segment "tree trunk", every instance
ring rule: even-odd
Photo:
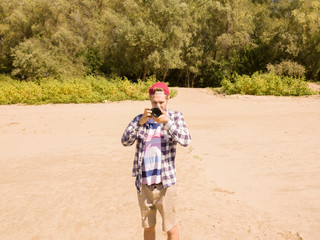
[[[147,68],[145,64],[144,66],[144,69],[142,81],[144,82],[146,79],[147,72]]]
[[[186,85],[189,89],[190,85],[190,72],[188,68],[187,70],[186,76],[185,87]]]
[[[178,87],[183,74],[183,72],[181,69],[179,72],[178,79],[176,83],[176,84]]]
[[[193,89],[194,85],[194,81],[196,77],[196,74],[194,74],[193,78],[192,76],[192,81],[191,86]]]
[[[164,73],[163,80],[164,83],[168,72],[168,69],[166,69]]]

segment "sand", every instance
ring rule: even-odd
[[[179,88],[177,97],[170,101],[168,107],[184,113],[192,138],[192,144],[186,148],[178,146],[176,159],[178,183],[178,223],[181,240],[245,240],[249,239],[282,240],[318,240],[320,235],[320,111],[320,98],[316,96],[308,97],[274,97],[228,96],[215,95],[205,89],[189,89]],[[143,239],[134,181],[131,174],[134,147],[122,147],[120,139],[127,124],[148,105],[148,101],[137,102],[127,101],[118,103],[23,106],[18,105],[0,106],[0,240],[10,240],[110,239],[114,240]],[[166,239],[166,235],[161,232],[161,216],[157,228],[157,239]]]

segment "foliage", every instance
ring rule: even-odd
[[[231,80],[224,79],[222,82],[222,91],[228,94],[264,95],[287,96],[296,96],[311,95],[315,93],[309,88],[307,83],[301,78],[297,78],[282,76],[278,76],[274,74],[270,73],[264,74],[257,72],[251,76],[243,75],[242,76],[235,74]]]
[[[320,80],[320,2],[316,0],[285,0],[277,1],[255,0],[87,0],[57,0],[53,1],[43,0],[0,0],[0,73],[10,74],[21,80],[36,81],[43,78],[80,77],[88,75],[103,76],[115,75],[125,77],[131,80],[141,79],[145,81],[148,76],[155,76],[160,80],[169,82],[173,85],[194,87],[219,86],[223,78],[228,78],[234,73],[250,75],[257,71],[266,71],[268,63],[274,66],[285,61],[295,62],[305,68],[305,77],[309,80]]]
[[[42,78],[57,77],[66,75],[77,76],[82,76],[84,73],[84,68],[80,61],[76,62],[72,62],[67,55],[60,52],[61,50],[53,46],[49,43],[35,39],[37,40],[26,40],[25,42],[21,42],[13,51],[12,57],[14,57],[13,64],[15,68],[12,72],[12,74],[26,80]]]
[[[278,64],[272,65],[274,64],[268,64],[267,66],[268,72],[273,73],[280,76],[286,76],[299,78],[304,77],[305,71],[305,67],[295,62],[289,60],[285,60]]]
[[[105,101],[138,100],[145,100],[149,99],[149,94],[148,90],[151,85],[156,82],[155,78],[151,77],[144,81],[139,80],[137,83],[133,83],[126,79],[119,78],[109,79],[98,77],[89,76],[85,78],[76,78],[62,79],[60,80],[48,78],[39,79],[37,82],[33,81],[17,81],[12,79],[5,75],[0,75],[0,104],[36,104],[59,103],[100,103]],[[169,96],[173,97],[176,95],[176,91],[172,90]]]
[[[163,76],[164,81],[168,71],[175,68],[181,68],[185,65],[181,58],[181,49],[188,41],[189,34],[187,30],[188,26],[185,21],[188,14],[187,9],[187,5],[175,0],[155,0],[153,1],[123,1],[119,10],[115,10],[116,12],[109,17],[116,20],[114,22],[114,29],[113,34],[115,43],[111,46],[110,53],[111,57],[109,63],[117,74],[123,75],[128,74],[138,76],[144,80],[147,74],[155,75],[159,74]],[[122,16],[122,10],[126,13],[125,17]],[[114,65],[123,66],[120,68],[115,68]]]

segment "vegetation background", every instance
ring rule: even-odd
[[[94,76],[101,84],[101,77],[106,79],[129,80],[136,83],[139,78],[144,82],[149,77],[168,82],[171,86],[204,87],[221,87],[227,78],[232,84],[236,79],[234,75],[251,76],[257,72],[303,80],[320,81],[320,0],[67,0],[0,0],[0,75],[0,84],[4,85],[4,79],[11,78],[35,83],[39,86],[41,79],[53,80],[60,79],[90,79],[85,76]]]

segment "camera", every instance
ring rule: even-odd
[[[152,113],[151,113],[154,117],[158,118],[161,114],[162,116],[162,113],[160,109],[158,108],[153,108],[151,109]]]

